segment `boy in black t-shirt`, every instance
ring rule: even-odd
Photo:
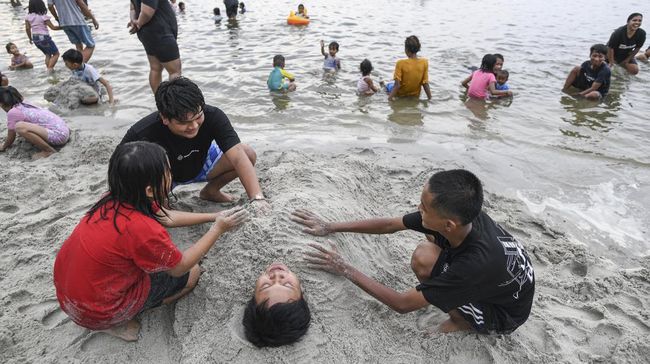
[[[588,99],[597,100],[605,97],[609,89],[611,77],[611,72],[606,62],[607,53],[608,51],[607,46],[600,44],[595,44],[590,49],[590,60],[584,62],[581,66],[577,66],[572,69],[567,78],[564,85],[563,90],[568,91],[571,86],[581,90],[578,94]]]
[[[375,234],[391,233],[409,229],[425,233],[428,240],[419,245],[412,255],[411,266],[420,284],[406,292],[400,293],[363,274],[345,261],[332,244],[331,248],[310,244],[315,250],[308,253],[308,261],[313,267],[343,276],[380,301],[399,313],[407,313],[431,304],[450,314],[449,319],[440,324],[439,331],[446,332],[473,330],[482,333],[510,333],[525,322],[530,314],[534,292],[534,274],[532,265],[522,245],[481,210],[483,199],[483,193],[480,180],[470,172],[463,170],[449,170],[434,174],[422,190],[419,211],[400,217],[333,223],[324,221],[309,211],[297,210],[292,213],[292,220],[305,226],[303,231],[315,235],[323,236],[335,232],[355,232]]]

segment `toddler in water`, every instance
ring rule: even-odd
[[[309,18],[308,14],[307,16],[307,11],[303,4],[299,4],[298,6],[298,10],[296,14],[298,16],[304,17],[305,18]]]
[[[215,23],[215,24],[219,24],[223,18],[220,13],[220,9],[217,7],[216,6],[213,10],[214,16],[213,15],[213,19]]]
[[[245,5],[243,2],[239,3],[240,13],[240,14],[244,14],[246,11]]]
[[[495,66],[497,62],[497,57],[492,54],[486,54],[483,58],[480,68],[472,73],[469,77],[462,81],[462,85],[466,88],[468,88],[468,96],[477,99],[487,99],[491,96],[495,96],[499,97],[504,96],[512,96],[512,92],[508,90],[502,91],[496,89]]]
[[[360,70],[363,76],[358,80],[357,85],[357,90],[358,94],[363,95],[372,95],[379,90],[374,84],[370,76],[370,74],[373,69],[373,67],[371,63],[368,59],[364,59],[360,65]]]
[[[292,74],[284,70],[285,62],[285,58],[281,55],[276,55],[273,59],[273,64],[274,68],[271,72],[268,78],[267,83],[269,90],[274,91],[288,91],[290,92],[295,90],[296,86],[294,82],[295,78]]]
[[[110,104],[114,103],[113,93],[111,85],[105,78],[101,77],[96,69],[92,66],[86,63],[83,63],[83,57],[82,53],[74,49],[70,49],[64,53],[62,57],[65,63],[66,67],[72,71],[72,75],[71,78],[80,80],[86,83],[92,87],[96,94],[97,95],[82,98],[80,102],[85,105],[98,103],[100,98],[100,83],[106,88]]]
[[[335,56],[339,50],[339,44],[334,41],[329,44],[328,49],[328,53],[325,52],[324,47],[324,42],[322,39],[320,43],[321,47],[321,53],[325,58],[324,60],[323,69],[331,71],[335,71],[340,70],[341,66],[340,63],[340,59]]]
[[[183,2],[179,2],[178,6],[179,12],[180,13],[185,13],[185,3]]]
[[[496,83],[495,88],[498,90],[502,91],[506,91],[510,89],[508,84],[507,83],[509,76],[509,72],[506,70],[500,70],[496,72]]]
[[[61,26],[54,26],[49,15],[47,15],[47,9],[43,0],[29,0],[28,13],[25,19],[25,30],[30,43],[35,44],[38,49],[42,51],[45,56],[45,64],[48,71],[52,71],[60,56],[58,49],[49,34],[48,27],[53,30],[60,30]]]
[[[58,116],[48,110],[40,108],[24,102],[22,95],[12,86],[0,88],[0,106],[7,114],[7,138],[0,148],[0,152],[4,151],[14,143],[16,136],[20,136],[38,148],[40,152],[33,155],[32,159],[44,158],[56,152],[53,146],[65,145],[69,138],[69,129],[65,122]]]
[[[25,69],[29,69],[33,68],[33,64],[31,63],[26,55],[20,53],[16,45],[10,42],[6,44],[7,53],[12,55],[11,62],[9,68],[10,70]]]

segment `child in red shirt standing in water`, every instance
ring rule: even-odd
[[[246,221],[249,215],[241,207],[216,213],[193,213],[166,209],[172,181],[169,162],[164,149],[157,144],[139,141],[118,146],[110,159],[108,174],[109,191],[89,211],[78,224],[57,255],[54,267],[54,282],[58,299],[62,309],[75,323],[92,330],[99,330],[128,341],[137,341],[140,324],[133,318],[142,311],[175,301],[190,292],[197,284],[200,273],[198,263],[222,234]],[[213,221],[211,228],[193,245],[181,252],[172,241],[165,227],[176,227],[194,225]]]

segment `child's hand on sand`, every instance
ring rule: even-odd
[[[290,219],[295,222],[306,227],[302,231],[309,234],[317,236],[325,236],[333,232],[332,231],[329,223],[310,211],[303,209],[297,209],[291,213]]]
[[[238,206],[233,208],[219,212],[211,228],[209,229],[213,230],[215,229],[223,233],[232,229],[236,227],[249,220],[249,213],[240,206]]]
[[[265,215],[269,213],[272,209],[272,207],[270,203],[265,199],[254,199],[250,201],[250,203],[254,210],[256,215]]]
[[[307,244],[314,250],[306,252],[305,255],[306,260],[309,264],[309,267],[315,269],[323,270],[332,274],[346,277],[350,270],[349,266],[337,250],[335,244],[328,240],[329,248],[313,243]]]

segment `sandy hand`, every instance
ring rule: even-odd
[[[328,240],[329,248],[313,243],[307,244],[316,251],[309,251],[305,253],[307,263],[309,263],[309,267],[315,269],[323,270],[335,275],[340,275],[344,276],[348,273],[349,267],[337,250],[335,244]]]
[[[272,207],[270,203],[265,199],[254,199],[250,201],[253,208],[257,216],[263,216],[268,214],[272,209]]]
[[[325,236],[332,233],[330,226],[330,224],[312,212],[304,209],[297,209],[291,213],[290,219],[295,222],[306,227],[302,231],[309,234],[317,236]]]
[[[249,220],[249,213],[245,210],[240,205],[231,209],[225,210],[218,213],[212,226],[211,229],[218,229],[223,232],[228,231],[240,225]]]

